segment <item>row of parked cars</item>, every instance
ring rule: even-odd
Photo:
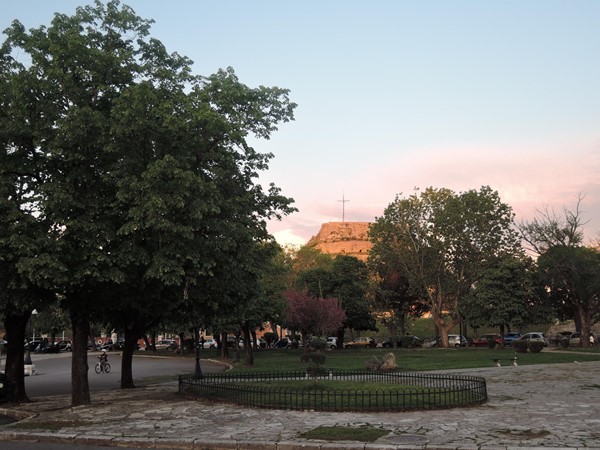
[[[511,346],[513,341],[518,340],[543,342],[544,346],[548,346],[549,341],[543,332],[531,332],[523,334],[516,332],[511,332],[504,335],[504,338],[499,334],[486,334],[472,340],[470,345],[477,347],[494,347],[498,348],[502,346]]]
[[[543,342],[544,346],[548,346],[551,342],[556,345],[569,346],[579,346],[581,342],[581,333],[577,332],[563,332],[556,336],[550,339],[542,332],[530,332],[523,334],[516,332],[511,332],[504,336],[504,346],[510,346],[514,340],[522,340]],[[490,342],[495,343],[494,346],[498,347],[502,346],[502,336],[498,334],[487,334],[472,340],[470,345],[483,347],[490,346]],[[591,333],[589,338],[591,346],[599,342],[595,334]]]
[[[29,342],[25,342],[24,347],[25,351],[29,350],[38,353],[58,353],[62,351],[72,351],[72,345],[70,340],[60,340],[54,343],[49,342],[47,339],[43,338],[39,339],[35,338]]]

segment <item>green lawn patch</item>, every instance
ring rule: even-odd
[[[366,425],[359,427],[352,427],[332,426],[330,427],[322,426],[301,434],[298,436],[306,439],[310,439],[332,441],[348,441],[373,442],[380,438],[389,434],[389,430],[376,428]]]
[[[56,420],[54,421],[26,421],[16,422],[10,425],[11,428],[15,428],[27,430],[40,429],[48,431],[58,431],[64,428],[74,428],[79,427],[90,426],[94,424],[88,421],[74,420]]]
[[[391,351],[395,354],[398,369],[408,371],[422,371],[492,367],[495,359],[510,359],[516,356],[518,365],[550,364],[559,363],[572,363],[574,359],[581,362],[590,361],[600,361],[600,353],[591,351],[584,354],[567,351],[553,351],[547,348],[538,353],[516,353],[511,348],[499,349],[466,348],[450,349],[434,349],[430,348],[408,349],[378,349],[346,349],[327,352],[325,367],[330,368],[354,370],[359,369],[365,369],[367,360],[373,356],[382,359],[385,354]],[[253,366],[246,366],[243,361],[234,364],[233,372],[286,370],[305,370],[307,366],[299,360],[302,350],[288,349],[281,350],[261,349],[255,353],[255,362]]]

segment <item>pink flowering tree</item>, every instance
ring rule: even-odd
[[[308,344],[307,340],[309,335],[324,337],[330,333],[336,332],[343,324],[347,316],[336,298],[320,298],[312,296],[304,291],[288,291],[285,295],[287,302],[287,307],[285,316],[287,328],[299,331],[302,337],[302,341],[303,347],[306,351]]]

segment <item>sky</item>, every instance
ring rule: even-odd
[[[517,221],[531,221],[538,211],[548,209],[563,217],[563,209],[575,210],[579,196],[583,197],[580,208],[587,239],[600,237],[600,1],[530,0],[481,1],[321,0],[286,1],[264,0],[133,0],[121,1],[143,18],[156,20],[150,33],[172,51],[192,58],[196,75],[209,75],[222,68],[233,67],[241,82],[251,87],[274,86],[289,89],[291,100],[298,104],[293,122],[282,124],[269,141],[252,141],[255,150],[274,153],[269,169],[259,180],[266,185],[273,181],[300,211],[268,224],[269,230],[281,244],[303,244],[318,232],[322,223],[341,221],[374,221],[397,196],[411,195],[415,188],[448,188],[458,192],[489,186],[515,211]],[[28,28],[49,24],[55,12],[70,14],[90,0],[22,0],[3,3],[0,24],[2,31],[16,18]]]

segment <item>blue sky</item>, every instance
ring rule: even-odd
[[[600,1],[375,1],[332,0],[275,1],[125,0],[142,17],[156,20],[150,32],[171,50],[192,58],[197,74],[206,75],[232,65],[241,81],[250,86],[276,86],[291,89],[291,99],[298,104],[295,121],[281,126],[271,140],[255,142],[256,149],[276,155],[262,181],[276,183],[284,194],[294,198],[299,212],[268,226],[281,243],[303,243],[318,232],[321,223],[342,220],[342,196],[349,201],[344,204],[346,221],[372,221],[399,193],[411,194],[414,187],[448,187],[458,192],[490,185],[515,210],[518,220],[530,220],[537,209],[552,208],[561,216],[563,208],[574,209],[579,194],[586,195],[581,205],[588,238],[598,237],[600,226]],[[4,4],[0,24],[4,30],[12,19],[19,19],[27,28],[49,23],[54,12],[70,13],[88,1],[21,0]]]

